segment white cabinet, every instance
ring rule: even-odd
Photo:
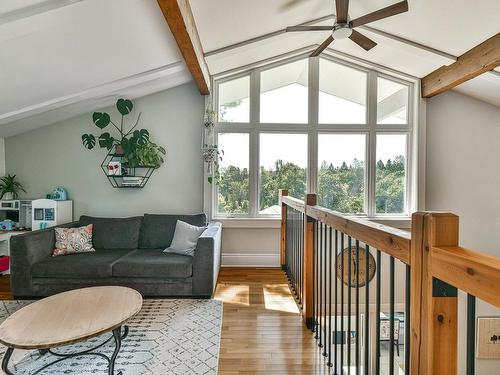
[[[73,216],[72,207],[73,203],[71,200],[59,201],[47,199],[32,200],[32,229],[34,230],[43,229],[66,223],[73,221]]]

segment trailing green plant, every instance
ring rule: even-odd
[[[155,168],[159,168],[164,161],[164,157],[166,154],[166,150],[162,147],[152,142],[148,142],[135,148],[132,152],[126,153],[122,159],[122,163],[131,168],[142,166],[152,167]]]
[[[26,193],[26,191],[23,186],[20,182],[16,180],[16,175],[12,175],[8,174],[0,179],[0,198],[1,200],[4,196],[4,195],[8,193],[12,193],[13,199],[17,199],[21,191],[25,193]]]
[[[219,149],[217,145],[209,145],[205,144],[202,152],[204,160],[208,165],[207,172],[211,173],[207,179],[210,184],[214,183],[218,184],[220,178],[219,167],[220,162],[223,160],[224,151]]]
[[[87,149],[92,150],[98,141],[99,147],[106,148],[109,152],[114,146],[117,153],[123,153],[125,159],[127,159],[129,164],[134,164],[137,160],[137,166],[142,164],[145,160],[151,160],[157,169],[164,161],[163,157],[166,153],[164,148],[151,142],[149,132],[145,129],[136,129],[139,123],[142,113],[139,113],[135,122],[127,132],[124,126],[124,117],[130,114],[133,109],[133,102],[127,99],[119,98],[116,103],[116,107],[121,116],[119,125],[112,121],[111,116],[105,112],[94,112],[92,116],[93,122],[100,130],[107,128],[110,124],[116,130],[114,136],[108,132],[104,132],[97,136],[90,134],[83,134],[81,138],[83,144]]]

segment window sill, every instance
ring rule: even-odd
[[[249,228],[278,229],[281,227],[281,220],[279,217],[267,218],[240,218],[216,217],[212,220],[222,223],[223,228]]]

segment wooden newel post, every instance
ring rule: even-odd
[[[303,315],[306,326],[310,329],[312,329],[314,324],[313,298],[314,288],[314,220],[307,215],[307,206],[315,206],[317,203],[317,194],[307,194],[305,202],[306,203],[305,214],[306,221],[304,227],[304,243],[303,276],[304,283],[303,296]]]
[[[448,213],[431,213],[419,212],[412,215],[411,266],[411,309],[410,324],[411,336],[410,347],[411,375],[457,375],[457,326],[458,314],[457,289],[452,286],[432,277],[432,247],[438,247],[458,246],[459,221],[458,216]]]
[[[283,270],[285,263],[286,241],[286,207],[283,203],[282,201],[282,197],[287,196],[288,196],[288,190],[286,189],[280,189],[279,192],[279,204],[281,207],[281,230],[280,253],[280,263]]]

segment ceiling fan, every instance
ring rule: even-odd
[[[360,17],[353,20],[349,20],[348,12],[349,0],[336,0],[336,18],[333,26],[309,26],[303,25],[287,27],[286,32],[309,31],[323,31],[327,30],[333,32],[310,56],[318,56],[336,39],[344,39],[349,38],[365,50],[368,51],[378,44],[353,28],[372,22],[408,11],[408,2],[405,0]],[[296,3],[300,0],[294,0],[293,3]]]

